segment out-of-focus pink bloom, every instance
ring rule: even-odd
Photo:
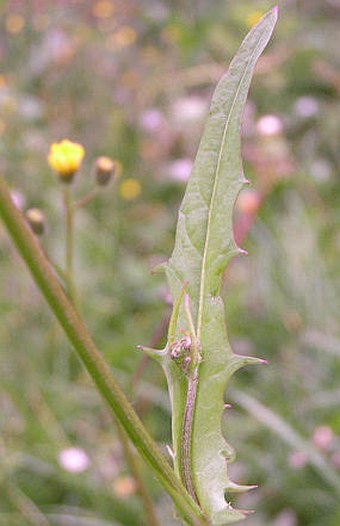
[[[85,451],[81,448],[71,447],[61,451],[58,458],[59,465],[66,471],[73,473],[80,473],[84,471],[88,468],[89,464],[89,459]]]
[[[154,108],[144,111],[140,118],[140,125],[143,130],[151,134],[157,132],[164,124],[164,118],[162,114],[159,110]]]
[[[278,116],[269,114],[259,118],[256,125],[257,132],[261,135],[266,136],[270,136],[279,135],[283,129],[283,125],[282,121]]]
[[[291,467],[295,469],[299,469],[305,466],[308,462],[308,456],[305,452],[301,451],[295,451],[290,454],[288,458],[288,462]]]
[[[176,100],[173,105],[171,113],[171,116],[176,124],[182,125],[187,124],[196,124],[199,120],[203,119],[206,114],[207,109],[207,105],[206,101],[202,98],[197,96],[191,96],[187,97],[183,97]]]
[[[331,457],[331,462],[336,469],[340,470],[340,451],[337,451],[333,453]]]
[[[161,289],[160,295],[162,300],[168,305],[172,306],[173,304],[173,302],[172,297],[170,291],[167,287],[165,287]]]
[[[297,99],[294,105],[294,109],[296,114],[300,117],[307,119],[313,117],[318,113],[319,109],[319,104],[317,100],[313,97],[308,96],[304,96]]]
[[[76,51],[76,47],[72,39],[70,39],[68,35],[62,31],[57,29],[48,30],[43,40],[39,46],[33,49],[30,60],[30,70],[36,74],[41,73],[45,68],[51,64],[64,64],[70,61]]]
[[[235,223],[234,232],[236,242],[240,245],[243,241],[251,228],[255,220],[256,216],[261,204],[261,196],[259,192],[255,190],[249,189],[243,191],[240,195],[237,201],[236,208],[238,212],[237,219]]]
[[[114,492],[118,498],[125,499],[129,498],[132,495],[136,492],[136,484],[133,478],[129,476],[124,476],[117,479],[113,482],[113,488]]]
[[[247,101],[247,102],[244,109],[242,120],[241,133],[243,137],[250,137],[253,135],[255,127],[255,117],[256,107],[254,103],[250,101]]]
[[[274,521],[273,526],[296,526],[297,524],[297,518],[295,514],[292,510],[286,509],[279,513],[279,514]]]
[[[250,190],[244,190],[240,195],[237,201],[237,210],[242,213],[252,215],[256,214],[259,208],[261,201],[261,197],[258,191],[249,189]]]
[[[328,450],[333,441],[334,437],[334,435],[332,429],[328,426],[320,426],[316,427],[313,433],[312,440],[313,444],[318,448],[322,450]]]
[[[13,202],[18,209],[22,211],[24,209],[26,201],[25,197],[21,192],[16,190],[12,190],[11,193],[11,197]]]
[[[187,158],[179,159],[174,161],[168,165],[168,170],[167,170],[169,177],[177,181],[182,182],[186,182],[188,179],[193,165],[192,160]]]

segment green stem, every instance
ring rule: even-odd
[[[106,400],[115,416],[142,457],[154,471],[162,485],[172,498],[181,516],[190,524],[194,526],[202,525],[207,523],[202,511],[189,495],[159,450],[157,445],[147,431],[124,394],[116,382],[107,363],[97,349],[85,325],[66,295],[58,280],[54,271],[21,213],[12,202],[10,194],[4,177],[0,175],[0,214],[14,243],[29,269],[35,282],[58,320],[70,342],[78,354],[101,394]]]
[[[93,200],[97,195],[98,195],[99,191],[98,187],[96,187],[88,193],[86,194],[78,200],[74,202],[72,206],[73,210],[77,210],[83,207]]]
[[[63,189],[64,221],[65,219],[65,271],[67,282],[67,289],[69,296],[75,305],[76,295],[74,281],[73,263],[74,241],[74,223],[73,208],[71,200],[71,193],[69,185],[64,184]]]
[[[18,510],[22,518],[23,518],[32,526],[50,526],[50,523],[46,517],[26,494],[21,491],[19,487],[15,485],[12,481],[7,479],[4,488],[9,498],[13,503]]]

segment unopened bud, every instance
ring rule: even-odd
[[[104,186],[108,184],[112,176],[114,176],[116,171],[116,164],[111,158],[104,156],[100,156],[102,157],[98,157],[95,163],[95,172],[97,184],[101,186]]]
[[[27,210],[25,214],[27,221],[30,226],[32,230],[37,236],[40,236],[44,234],[46,223],[45,216],[41,210],[37,208],[32,208]]]

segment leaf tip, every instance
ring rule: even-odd
[[[175,454],[171,447],[167,444],[166,447],[166,449],[169,455],[172,460],[173,462],[175,458]]]
[[[258,358],[253,356],[249,356],[237,355],[237,353],[234,357],[234,365],[233,370],[234,372],[243,367],[249,365],[267,365],[268,361],[264,359]]]
[[[245,517],[246,517],[255,513],[255,510],[239,510],[241,513],[245,515]]]
[[[160,274],[165,273],[166,269],[167,265],[168,267],[168,262],[166,261],[164,261],[160,263],[155,265],[151,270],[150,273],[152,275],[156,274]]]
[[[238,254],[242,256],[248,256],[248,251],[239,247],[238,248]]]
[[[141,345],[137,345],[136,348],[141,351],[145,352],[149,357],[153,358],[157,361],[161,361],[164,356],[164,351],[162,350],[158,350],[145,346]]]
[[[258,359],[260,360],[259,363],[259,364],[268,365],[269,363],[269,361],[265,359]]]
[[[226,493],[232,493],[236,494],[245,493],[247,492],[258,488],[258,485],[241,485],[229,480],[227,487],[225,489]]]

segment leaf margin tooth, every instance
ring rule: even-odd
[[[237,509],[232,507],[230,504],[226,503],[226,507],[219,511],[214,513],[211,518],[213,526],[226,526],[229,524],[233,524],[243,520],[247,517],[246,513],[242,510]]]
[[[151,268],[150,273],[152,275],[160,274],[164,274],[166,273],[166,269],[168,265],[168,260],[165,260],[155,265]]]
[[[232,375],[237,371],[242,368],[249,365],[268,365],[269,362],[265,359],[260,358],[253,356],[247,356],[239,355],[234,353],[233,356],[231,363],[231,375]]]
[[[226,494],[232,493],[233,494],[241,494],[258,488],[258,485],[248,485],[238,484],[230,480],[229,479],[228,485],[225,489]]]
[[[156,362],[161,363],[163,362],[165,357],[166,357],[166,353],[165,349],[161,350],[159,350],[146,346],[140,345],[136,345],[136,349],[143,352],[148,356],[156,361]]]

